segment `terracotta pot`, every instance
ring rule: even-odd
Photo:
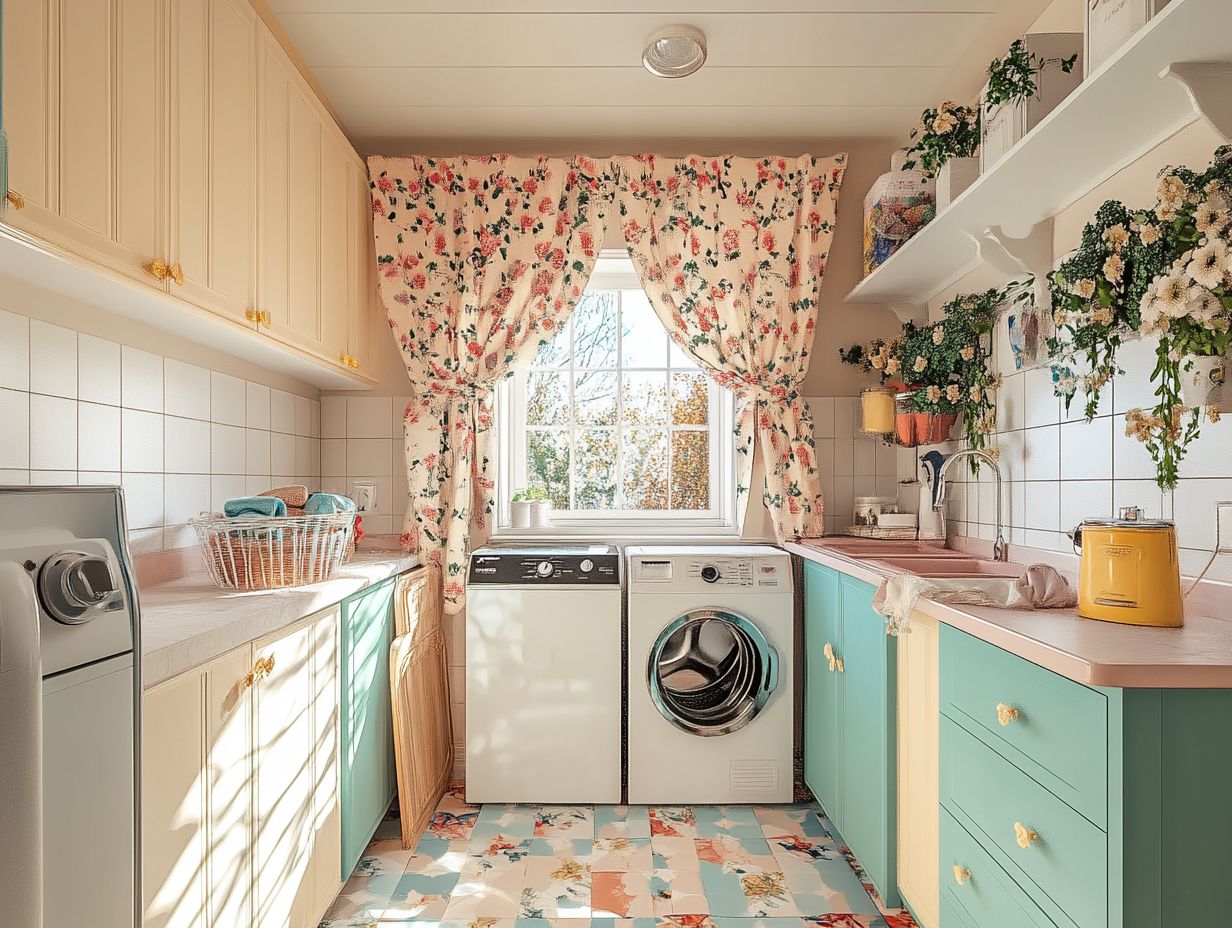
[[[905,447],[915,447],[916,443],[915,439],[914,414],[905,412],[896,413],[895,422],[896,432],[899,444]]]
[[[931,417],[929,432],[927,443],[932,444],[940,443],[949,440],[951,432],[957,420],[957,414],[937,414]]]
[[[917,412],[912,414],[913,418],[914,432],[914,443],[916,446],[928,444],[931,430],[931,423],[932,415],[928,413]]]

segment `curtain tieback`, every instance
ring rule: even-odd
[[[723,384],[733,390],[740,399],[750,402],[768,404],[793,406],[803,397],[796,384],[788,385],[778,383],[763,383],[749,375],[733,375]]]

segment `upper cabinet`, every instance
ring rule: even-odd
[[[322,102],[247,0],[5,0],[4,61],[4,122],[10,137],[13,205],[2,220],[78,263],[104,269],[176,297],[187,316],[213,318],[223,328],[193,325],[190,338],[232,327],[218,347],[232,346],[241,327],[310,363],[339,372],[356,384],[372,377],[367,365],[374,269],[366,169]],[[165,317],[150,322],[169,327]]]

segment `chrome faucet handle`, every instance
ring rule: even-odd
[[[995,561],[1002,562],[1008,562],[1008,546],[1003,536],[999,533],[993,548],[993,556]]]

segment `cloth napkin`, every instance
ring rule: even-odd
[[[255,496],[232,499],[224,503],[224,513],[228,518],[279,517],[287,515],[287,507],[285,502],[278,497],[262,496]]]
[[[356,504],[349,498],[338,494],[324,493],[314,493],[308,497],[304,507],[304,515],[321,515],[356,511]]]
[[[1069,608],[1075,606],[1078,598],[1067,582],[1052,566],[1037,564],[1027,567],[1013,586],[1007,589],[1003,578],[974,577],[970,578],[928,578],[907,574],[897,575],[882,582],[875,594],[873,608],[887,618],[887,633],[892,635],[909,633],[910,619],[920,597],[957,605],[976,605],[996,608],[1033,609]]]

